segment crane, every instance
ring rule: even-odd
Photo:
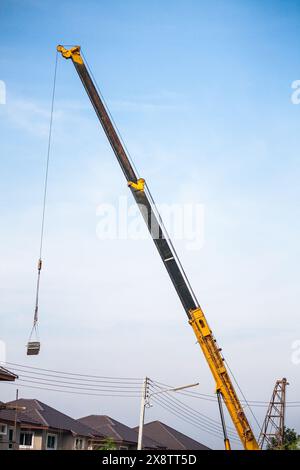
[[[66,59],[71,59],[91,102],[123,172],[134,199],[138,205],[159,254],[173,284],[188,318],[189,323],[192,327],[215,381],[218,400],[223,428],[225,449],[230,450],[231,446],[227,436],[222,407],[222,401],[225,404],[245,450],[256,450],[260,449],[229,375],[221,351],[184,271],[170,239],[167,234],[160,216],[156,208],[150,192],[145,180],[138,177],[134,168],[108,113],[81,53],[80,45],[68,49],[59,44],[57,51]]]

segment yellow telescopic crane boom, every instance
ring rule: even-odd
[[[149,231],[180,299],[201,348],[215,380],[218,397],[222,398],[228,410],[244,448],[248,450],[260,450],[257,442],[234,388],[218,346],[201,308],[186,276],[153,202],[152,198],[144,179],[137,177],[126,152],[97,90],[81,55],[79,46],[68,49],[58,45],[57,49],[65,59],[71,59],[87,93],[124,174],[132,194],[140,209]],[[226,433],[224,433],[225,446],[228,450],[230,446]]]

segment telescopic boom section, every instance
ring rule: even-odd
[[[115,154],[123,172],[133,196],[139,207],[150,233],[188,317],[189,322],[192,327],[212,373],[216,383],[216,390],[222,397],[245,449],[250,450],[260,450],[257,442],[247,419],[225,366],[224,360],[203,312],[191,288],[188,280],[181,266],[171,242],[166,233],[159,215],[154,205],[144,179],[138,177],[135,172],[107,111],[95,86],[81,55],[79,46],[68,49],[58,45],[57,49],[65,59],[71,59],[94,108],[100,122]]]

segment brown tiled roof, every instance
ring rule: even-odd
[[[36,399],[20,399],[16,401],[9,402],[10,405],[24,406],[26,409],[26,415],[36,423],[43,427],[62,430],[73,433],[71,434],[87,437],[93,437],[94,431],[87,426],[49,406]],[[19,419],[23,422],[21,413]]]
[[[137,446],[138,437],[138,433],[133,429],[118,421],[105,415],[89,415],[78,420],[106,437],[110,437],[119,442],[125,442],[129,444]],[[146,437],[144,441],[144,447],[151,448],[163,448],[163,446],[157,442],[150,438]]]
[[[39,421],[35,419],[27,413],[26,414],[26,410],[20,410],[16,411],[11,409],[1,409],[0,412],[0,422],[3,421],[13,423],[17,417],[17,423],[21,423],[33,425],[40,425]]]
[[[144,435],[150,438],[155,440],[163,445],[170,450],[209,450],[209,448],[204,445],[169,426],[159,421],[154,421],[144,425]],[[133,429],[138,430],[138,426]]]

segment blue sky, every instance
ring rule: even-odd
[[[110,1],[3,1],[0,5],[0,79],[6,83],[7,103],[0,106],[1,171],[0,234],[1,337],[7,344],[8,360],[24,364],[75,371],[84,369],[104,375],[152,376],[164,382],[177,384],[200,381],[203,393],[213,393],[213,383],[200,352],[195,350],[194,340],[180,305],[150,241],[99,241],[96,236],[97,206],[102,202],[115,204],[119,196],[128,194],[123,178],[71,63],[59,58],[47,211],[40,325],[43,353],[32,361],[25,356],[24,348],[31,325],[47,137],[56,44],[80,44],[141,175],[145,177],[157,201],[162,203],[195,202],[205,204],[205,244],[200,251],[189,253],[179,241],[178,251],[214,332],[249,399],[267,401],[276,378],[287,376],[290,382],[288,399],[296,401],[300,385],[299,367],[291,363],[291,343],[300,338],[299,323],[299,129],[300,107],[291,103],[292,82],[300,78],[299,39],[300,7],[298,1]],[[112,401],[82,403],[81,399],[41,391],[40,399],[74,415],[102,411],[135,426],[138,418],[138,404]],[[220,447],[222,443],[154,407],[148,419],[162,419],[209,445]],[[290,408],[286,424],[300,428],[300,415],[297,408]],[[216,411],[203,402],[198,408],[217,417]],[[11,399],[12,391],[1,386],[1,399]],[[30,397],[35,391],[23,389],[22,394]],[[262,420],[264,409],[257,409],[258,420]],[[102,358],[96,364],[90,358]]]

